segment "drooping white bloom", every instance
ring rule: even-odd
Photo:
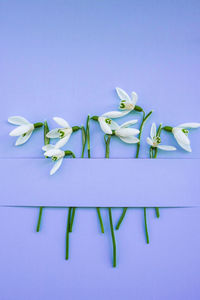
[[[31,136],[32,133],[34,129],[34,124],[30,123],[29,121],[24,118],[20,116],[13,116],[8,118],[8,122],[14,125],[18,125],[18,127],[10,132],[9,135],[12,136],[19,136],[15,144],[16,146],[24,144]]]
[[[150,136],[151,137],[147,137],[147,140],[146,140],[148,144],[154,148],[158,148],[162,150],[168,151],[172,151],[176,150],[176,148],[172,146],[164,145],[160,145],[161,141],[160,135],[159,137],[157,134],[156,125],[154,122],[151,127]]]
[[[137,123],[139,121],[137,120],[131,120],[126,122],[121,125],[119,125],[115,122],[112,123],[112,127],[114,131],[114,134],[120,138],[123,142],[132,144],[140,142],[139,141],[139,140],[136,136],[141,132],[137,129],[133,128],[128,128],[131,126]]]
[[[52,130],[48,132],[46,136],[49,138],[59,138],[60,140],[55,144],[55,148],[59,149],[60,148],[64,146],[68,141],[73,131],[71,127],[70,126],[67,121],[66,122],[63,118],[57,117],[55,117],[53,118],[56,123],[61,126],[61,128],[57,128]]]
[[[56,162],[55,163],[53,167],[50,172],[50,175],[53,175],[60,167],[62,163],[63,159],[65,156],[65,151],[59,149],[54,146],[55,145],[47,144],[49,145],[45,145],[42,149],[47,152],[44,153],[45,158],[46,157],[51,157],[52,161]]]
[[[198,128],[200,127],[200,123],[190,122],[192,123],[184,123],[177,126],[173,128],[172,127],[172,132],[178,144],[185,150],[189,152],[193,151],[192,150],[190,145],[190,141],[188,137],[189,130],[188,129],[194,128]]]
[[[118,87],[116,89],[118,95],[121,100],[120,103],[119,108],[125,112],[128,113],[134,109],[136,105],[138,98],[137,94],[134,92],[131,93],[131,97],[122,89]]]
[[[98,118],[98,119],[100,126],[103,132],[107,134],[113,134],[119,137],[123,142],[128,143],[138,143],[140,139],[136,138],[136,135],[138,135],[140,131],[138,129],[130,128],[129,127],[137,123],[137,120],[131,120],[122,124],[123,125],[119,125],[111,119],[108,117],[111,116],[108,114],[107,113]],[[106,115],[107,117],[104,116]]]

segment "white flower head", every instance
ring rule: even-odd
[[[154,122],[151,127],[150,136],[151,137],[147,137],[147,143],[154,148],[156,148],[167,151],[172,151],[176,150],[176,148],[172,146],[164,145],[159,144],[161,143],[161,139],[159,135],[157,135],[156,125]]]
[[[198,128],[200,127],[200,123],[190,122],[192,123],[184,123],[177,126],[173,128],[172,127],[172,132],[178,144],[186,151],[191,152],[192,150],[190,145],[190,141],[188,137],[189,130],[188,129],[194,128]]]
[[[58,128],[52,130],[48,132],[46,136],[49,138],[59,138],[60,140],[55,144],[55,148],[59,149],[60,148],[64,146],[68,141],[73,131],[73,130],[70,126],[67,121],[66,122],[63,118],[55,117],[53,118],[56,123],[62,127]]]
[[[134,109],[136,105],[138,98],[137,94],[134,92],[131,93],[131,97],[122,89],[118,87],[117,86],[116,90],[119,97],[121,99],[119,107],[122,110],[128,113]]]
[[[65,156],[65,151],[59,149],[54,146],[55,145],[47,144],[49,145],[45,145],[42,149],[45,151],[44,156],[46,157],[50,157],[55,163],[53,167],[50,172],[50,175],[53,175],[60,167],[62,163],[63,159]]]
[[[8,122],[14,125],[18,125],[18,127],[13,130],[8,134],[11,136],[19,136],[15,144],[16,146],[24,144],[30,138],[33,131],[35,127],[34,126],[34,125],[24,118],[20,116],[13,116],[8,118]]]
[[[119,125],[111,119],[109,117],[110,115],[106,113],[98,118],[99,123],[101,128],[104,133],[109,134],[113,134],[119,137],[123,142],[128,143],[138,143],[139,141],[139,139],[135,136],[138,135],[140,131],[138,129],[130,128],[129,127],[137,123],[137,120],[131,120],[122,124],[123,125]]]

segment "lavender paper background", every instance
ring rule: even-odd
[[[32,121],[39,121],[57,115],[65,117],[72,126],[79,122],[85,124],[86,113],[95,114],[117,108],[118,100],[114,91],[114,86],[119,86],[130,92],[134,89],[139,95],[139,104],[147,110],[155,108],[153,120],[173,125],[190,121],[199,121],[199,49],[200,1],[49,1],[0,1],[1,64],[0,157],[41,157],[42,132],[34,134],[31,141],[18,149],[12,147],[14,140],[7,136],[11,126],[6,123],[7,117],[14,114],[24,115]],[[21,208],[0,208],[0,229],[1,242],[0,253],[1,267],[0,296],[2,300],[23,299],[94,299],[108,299],[112,298],[141,299],[199,299],[200,294],[199,281],[199,209],[163,209],[160,220],[156,220],[154,211],[149,209],[150,238],[152,243],[147,247],[144,239],[142,210],[138,209],[130,209],[125,222],[117,235],[119,259],[119,267],[116,271],[111,268],[111,241],[107,224],[105,236],[100,234],[95,209],[78,209],[74,231],[71,237],[71,258],[69,262],[64,262],[64,245],[66,218],[66,209],[49,209],[45,210],[41,234],[34,233],[38,210]],[[182,151],[169,154],[166,157],[200,158],[200,132],[196,131],[191,134],[193,152],[191,155]],[[123,157],[132,157],[135,152],[135,147],[124,145],[113,139],[110,157],[119,157],[123,150]],[[104,155],[103,137],[94,124],[96,140],[92,142],[92,154],[99,158]],[[75,136],[69,143],[69,149],[78,149],[77,140]],[[114,215],[115,223],[121,211],[115,209]],[[141,153],[143,157],[147,155],[147,149],[144,145]],[[146,138],[150,127],[149,122],[144,133]],[[166,142],[173,143],[172,137],[165,137]],[[107,212],[104,210],[104,220],[108,222]],[[159,153],[159,157],[164,157],[164,153]]]

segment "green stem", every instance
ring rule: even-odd
[[[40,230],[41,221],[42,217],[43,207],[40,207],[39,210],[39,215],[37,225],[36,232],[39,232]]]
[[[126,207],[122,209],[124,210],[123,211],[118,222],[116,226],[116,230],[118,230],[125,216],[126,212],[128,208]]]
[[[113,267],[116,267],[116,243],[115,239],[114,230],[112,216],[112,212],[110,207],[108,209],[109,211],[109,215],[110,227],[112,239],[113,249]]]
[[[159,137],[160,137],[162,129],[162,124],[160,124],[158,128],[156,136],[157,135]],[[160,216],[159,208],[157,207],[155,208],[156,212],[156,217],[159,218]],[[154,159],[157,157],[158,152],[158,148],[156,146],[155,150]]]
[[[89,125],[90,121],[90,117],[89,114],[87,118],[86,129],[87,143],[88,157],[89,159],[91,157],[90,150],[90,130]]]
[[[140,148],[140,143],[142,132],[144,125],[147,120],[151,115],[153,111],[150,111],[146,116],[145,113],[142,109],[143,115],[142,121],[140,127],[139,131],[140,129],[139,138],[138,136],[139,140],[139,141],[137,145],[136,158],[140,157],[139,156]],[[117,228],[118,230],[125,217],[127,210],[128,209],[124,207],[123,210],[122,214],[117,224],[116,230]]]
[[[156,217],[159,218],[160,216],[159,208],[157,207],[155,208],[156,212]]]
[[[116,243],[114,231],[112,216],[112,212],[111,207],[108,208],[109,212],[109,218],[111,234],[112,238],[113,250],[113,267],[116,267]],[[108,158],[109,158],[110,152],[110,145],[111,135],[107,135],[104,135],[104,138],[106,146],[106,150],[105,157]],[[107,136],[107,140],[106,137],[106,136]]]
[[[107,135],[104,135],[104,138],[106,146],[106,150],[105,157],[108,158],[109,158],[110,152],[110,145],[111,135]],[[107,136],[107,140],[106,137],[106,136]]]
[[[71,212],[72,208],[70,207],[69,206],[68,213],[67,221],[66,236],[66,252],[65,259],[68,260],[69,258],[69,238],[70,226]]]
[[[142,121],[140,127],[139,131],[140,129],[139,138],[138,136],[139,140],[139,141],[137,145],[136,158],[140,157],[139,156],[140,148],[140,143],[142,132],[144,125],[147,120],[151,115],[153,111],[150,111],[146,116],[144,111],[143,110],[143,116]]]
[[[84,155],[86,143],[86,131],[84,127],[84,126],[81,127],[82,135],[82,151],[81,158],[84,158]]]
[[[97,212],[99,221],[101,230],[101,233],[104,233],[104,227],[101,214],[100,209],[99,207],[96,208]]]
[[[88,114],[86,125],[86,132],[87,144],[87,148],[88,158],[91,158],[90,149],[90,117]],[[104,227],[101,215],[100,208],[98,207],[96,208],[99,221],[102,234],[103,232],[104,234]]]
[[[74,220],[76,208],[77,207],[73,207],[72,209],[72,213],[70,221],[70,225],[69,232],[73,232],[72,231]]]
[[[44,144],[46,145],[50,143],[50,139],[46,137],[46,135],[49,131],[49,129],[47,121],[45,121],[44,124]],[[41,221],[42,217],[43,209],[45,207],[40,207],[39,212],[38,220],[36,230],[36,232],[39,232],[40,230]]]
[[[147,220],[146,212],[146,208],[144,206],[144,217],[145,227],[146,241],[148,245],[149,243],[149,237],[148,233]]]

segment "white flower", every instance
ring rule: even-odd
[[[194,128],[198,128],[200,127],[200,123],[196,123],[192,122],[191,123],[187,123],[181,124],[173,128],[172,127],[172,132],[178,144],[185,150],[189,152],[193,151],[192,150],[190,145],[190,141],[188,137],[189,130],[187,129]]]
[[[123,142],[128,143],[138,143],[139,141],[139,139],[135,137],[135,136],[139,134],[140,131],[137,129],[132,128],[128,128],[128,127],[137,123],[137,120],[131,120],[127,122],[126,122],[119,126],[118,124],[109,118],[104,116],[105,114],[98,118],[98,119],[100,126],[103,132],[107,134],[113,134],[119,137]]]
[[[73,130],[69,125],[67,121],[66,122],[63,118],[55,117],[53,118],[56,123],[61,126],[61,128],[57,128],[52,130],[48,132],[46,136],[49,138],[59,138],[60,140],[55,144],[55,148],[59,149],[60,148],[64,146],[68,141],[73,131]]]
[[[158,148],[162,150],[168,151],[172,151],[176,150],[176,148],[172,146],[162,145],[160,145],[161,141],[160,135],[159,137],[157,134],[156,125],[154,122],[151,127],[150,136],[151,137],[147,137],[147,143],[154,148]]]
[[[15,144],[16,146],[24,144],[30,137],[35,127],[34,128],[34,124],[30,123],[29,121],[24,118],[20,116],[13,116],[9,118],[8,117],[8,122],[15,125],[18,125],[18,127],[10,132],[9,136],[19,136]]]
[[[138,98],[137,94],[134,92],[131,93],[131,97],[122,89],[117,87],[116,90],[118,95],[121,100],[120,103],[119,108],[127,113],[128,113],[134,109],[136,105]]]
[[[54,146],[55,145],[47,144],[49,145],[45,145],[42,149],[47,152],[44,153],[45,157],[51,157],[52,161],[55,161],[55,163],[53,167],[50,172],[50,175],[53,175],[60,167],[62,163],[63,159],[65,156],[65,151],[59,149]]]

